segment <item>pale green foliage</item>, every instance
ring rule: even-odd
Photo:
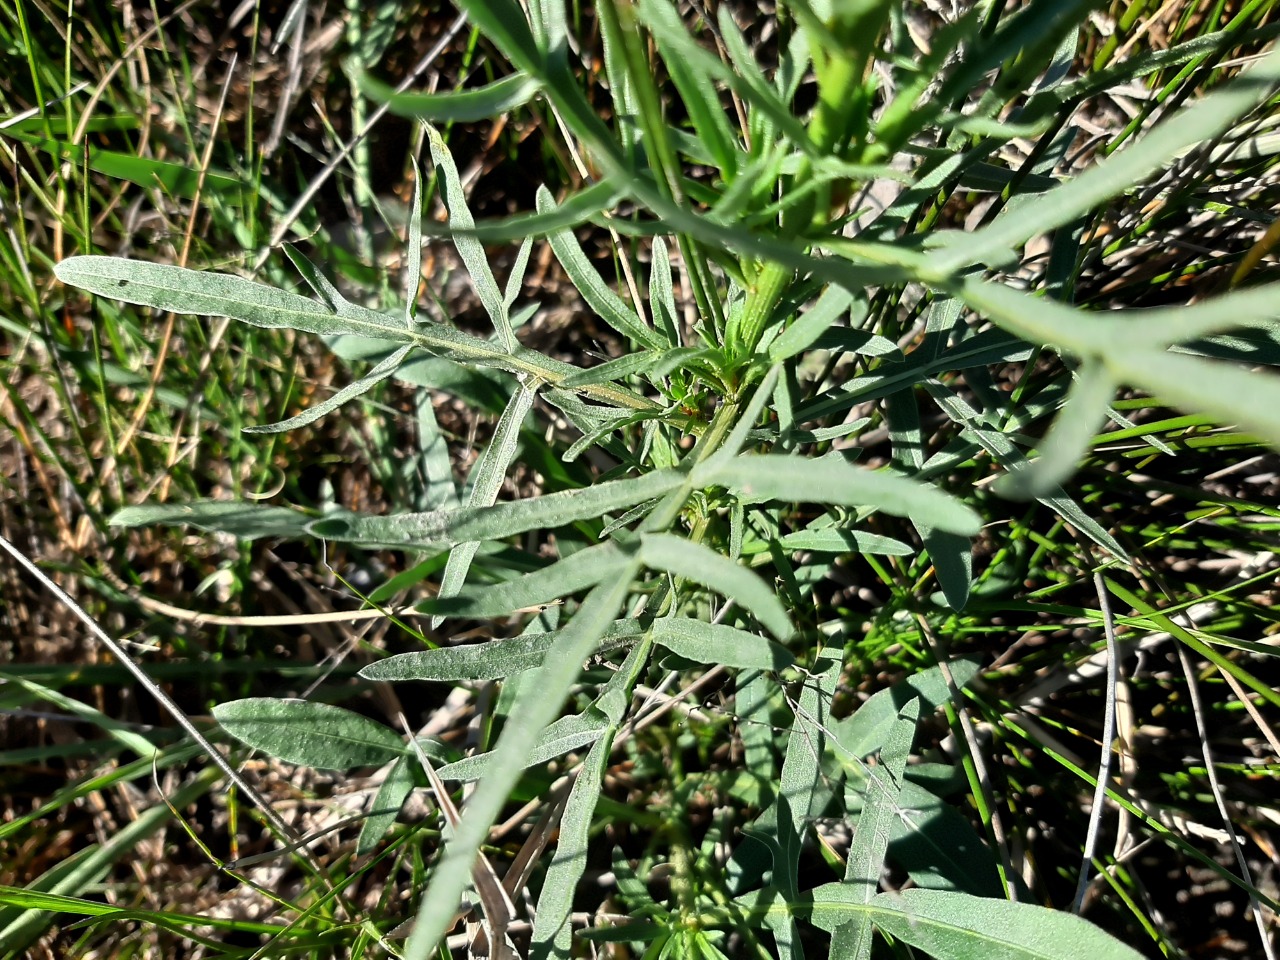
[[[1141,388],[1181,408],[1232,421],[1280,448],[1280,381],[1195,355],[1205,338],[1242,328],[1273,337],[1279,302],[1272,290],[1244,290],[1188,310],[1093,312],[1048,298],[1014,278],[1028,240],[1076,224],[1266,101],[1280,73],[1280,52],[1079,176],[1008,170],[993,155],[1000,136],[1041,134],[1082,93],[1057,69],[1091,3],[1038,0],[989,32],[971,15],[939,33],[926,65],[885,56],[897,88],[880,92],[868,63],[905,32],[896,4],[876,0],[832,5],[786,4],[792,31],[770,76],[724,7],[717,26],[729,63],[705,45],[669,0],[601,4],[607,71],[624,120],[606,125],[570,70],[563,3],[465,0],[460,5],[515,72],[468,93],[395,97],[397,111],[460,120],[537,102],[549,105],[605,182],[559,200],[539,189],[536,214],[493,225],[474,221],[448,144],[433,127],[426,134],[456,246],[494,329],[492,340],[416,318],[417,271],[411,271],[403,319],[350,303],[303,257],[293,258],[319,301],[232,276],[101,257],[73,257],[55,268],[63,282],[129,303],[335,337],[365,337],[395,348],[346,389],[271,430],[299,427],[396,375],[424,356],[501,384],[510,399],[458,502],[447,476],[441,509],[384,516],[308,515],[287,508],[203,503],[121,510],[115,523],[186,523],[246,536],[313,536],[434,555],[451,550],[437,596],[416,605],[436,617],[498,617],[564,601],[568,625],[474,646],[411,653],[365,668],[372,680],[521,678],[520,691],[494,750],[445,765],[441,777],[479,782],[434,871],[405,956],[429,957],[450,925],[483,841],[525,768],[590,747],[567,802],[561,841],[539,895],[534,953],[561,952],[608,754],[655,646],[680,659],[738,670],[739,697],[766,713],[790,680],[805,679],[776,761],[769,738],[741,733],[762,809],[726,867],[728,901],[685,887],[674,913],[629,889],[646,921],[616,938],[649,943],[649,956],[718,956],[715,929],[769,929],[781,955],[803,957],[801,924],[832,932],[832,956],[867,958],[875,928],[938,957],[1133,957],[1136,953],[1075,917],[978,896],[999,888],[992,858],[964,819],[907,776],[916,721],[949,699],[935,674],[923,673],[908,707],[874,697],[849,721],[829,718],[844,656],[815,626],[811,584],[797,573],[817,553],[911,554],[909,520],[929,553],[947,606],[962,609],[972,588],[971,540],[1001,508],[985,493],[944,489],[948,470],[984,452],[1011,475],[1002,488],[1039,501],[1116,558],[1121,544],[1072,497],[1069,479],[1123,386]],[[529,250],[501,291],[481,241],[542,235],[589,307],[629,350],[610,362],[584,370],[520,346],[512,310]],[[329,708],[245,701],[220,707],[217,719],[240,740],[294,762],[341,767],[395,761],[397,774],[383,799],[397,804],[409,790],[398,733]],[[508,503],[496,502],[541,400],[583,436],[562,454],[567,462],[589,449],[615,467],[594,482]],[[1024,360],[1045,346],[1080,364],[1054,431],[1033,459],[1018,418],[1028,414],[985,381],[987,364]],[[617,231],[654,235],[648,303],[633,303],[589,262],[573,229],[623,201],[642,214],[608,219]],[[980,178],[1027,189],[977,232],[908,230],[938,191]],[[844,880],[804,890],[796,869],[814,818],[833,808],[857,822]],[[857,435],[871,419],[842,422],[858,405],[882,401],[895,457],[891,468],[857,465],[831,442]],[[847,197],[874,179],[906,180],[898,200],[850,237]],[[587,656],[628,652],[622,666],[579,712],[561,716]],[[487,562],[485,546],[558,530],[559,560],[527,554],[524,568]],[[646,53],[650,35],[689,117],[689,130],[672,129]],[[951,444],[930,452],[916,402],[926,397],[954,427]],[[922,329],[901,328],[894,312],[909,283],[928,301]],[[902,865],[921,889],[878,893],[886,858]],[[792,111],[795,88],[812,69],[819,101],[808,116]],[[673,261],[693,295],[696,319],[687,329],[674,294]],[[997,76],[962,114],[964,99],[989,71]],[[1016,132],[995,122],[1017,102]],[[976,669],[958,662],[952,669],[962,687]],[[862,529],[872,516],[895,536]],[[965,372],[972,395],[957,390],[955,373]]]

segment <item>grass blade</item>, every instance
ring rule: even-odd
[[[399,116],[417,118],[440,123],[464,123],[484,120],[516,109],[531,101],[539,92],[540,84],[534,79],[523,74],[515,74],[478,87],[446,93],[396,93],[394,88],[377,80],[367,73],[362,72],[357,75],[356,80],[360,92],[371,99],[387,104],[390,112]]]
[[[1222,89],[1213,91],[1193,106],[1165,120],[1138,143],[1112,155],[1069,182],[1016,207],[986,227],[970,233],[952,235],[950,243],[928,257],[923,277],[944,280],[955,275],[961,268],[996,257],[1038,235],[1066,225],[1117,196],[1165,166],[1186,148],[1208,141],[1228,129],[1240,117],[1269,97],[1275,83],[1280,80],[1280,47],[1276,48],[1263,60]]]

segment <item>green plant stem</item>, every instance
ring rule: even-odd
[[[767,322],[790,284],[794,274],[791,268],[775,262],[767,262],[761,266],[750,288],[743,310],[734,323],[731,319],[726,335],[727,348],[739,359],[745,359],[753,354],[765,330]]]

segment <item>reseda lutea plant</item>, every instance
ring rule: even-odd
[[[600,119],[571,62],[567,9],[555,0],[464,0],[460,7],[512,67],[510,76],[462,93],[395,96],[393,109],[441,123],[549,106],[594,181],[565,198],[540,189],[535,212],[498,223],[476,223],[448,146],[433,127],[427,136],[452,239],[494,329],[486,339],[416,315],[421,264],[420,197],[409,220],[407,308],[397,317],[351,302],[298,251],[287,250],[315,299],[229,276],[104,257],[74,257],[56,267],[63,282],[125,302],[320,334],[341,354],[374,361],[369,373],[303,414],[258,431],[297,429],[393,376],[427,390],[481,373],[509,398],[462,491],[439,461],[423,460],[433,511],[376,516],[241,503],[140,506],[118,512],[115,524],[184,523],[243,536],[311,536],[447,559],[437,593],[415,609],[434,618],[506,618],[559,600],[513,638],[399,655],[365,667],[368,680],[504,680],[515,691],[493,750],[467,758],[335,708],[267,699],[224,704],[215,715],[238,740],[294,762],[340,768],[386,762],[393,770],[361,835],[361,852],[377,845],[413,786],[415,764],[439,761],[442,780],[479,780],[435,866],[405,956],[428,957],[450,927],[482,844],[526,768],[577,753],[556,850],[537,893],[531,937],[533,955],[567,954],[576,935],[570,923],[609,757],[635,712],[634,689],[660,663],[718,665],[735,673],[738,738],[755,785],[750,824],[711,883],[681,857],[671,906],[623,890],[647,923],[583,936],[630,941],[649,956],[715,955],[720,936],[793,957],[828,936],[830,956],[869,957],[874,931],[938,957],[1135,957],[1137,953],[1080,919],[1026,903],[1015,878],[909,760],[919,720],[951,700],[977,669],[963,662],[914,677],[908,697],[873,698],[842,721],[829,715],[851,637],[816,613],[813,587],[841,554],[913,555],[906,528],[866,529],[871,515],[906,518],[928,553],[946,606],[962,609],[972,588],[972,540],[994,503],[974,490],[965,504],[939,482],[956,465],[985,454],[1006,470],[1005,492],[1039,500],[1104,551],[1123,558],[1123,548],[1063,487],[1123,385],[1236,424],[1280,447],[1280,383],[1197,355],[1199,343],[1228,329],[1267,328],[1276,314],[1274,290],[1244,289],[1187,309],[1096,314],[1035,294],[1034,284],[1060,290],[1077,268],[1078,225],[1188,149],[1221,134],[1271,95],[1280,60],[1273,52],[1239,78],[1079,175],[1054,175],[1058,135],[1094,78],[1070,78],[1077,30],[1094,3],[1042,0],[1002,17],[1003,4],[981,4],[937,32],[923,54],[912,45],[901,7],[884,1],[780,4],[775,70],[765,71],[727,6],[695,32],[670,0],[605,0],[597,9],[612,124]],[[615,360],[583,369],[522,346],[517,305],[532,237],[544,237],[586,303],[626,347]],[[565,471],[541,497],[496,502],[538,401],[578,431],[565,462],[593,448],[609,468],[587,481]],[[590,221],[651,242],[645,295],[625,298],[591,264],[573,230]],[[987,365],[1021,361],[1047,345],[1076,365],[1062,389],[1020,409],[989,382]],[[851,850],[823,884],[800,878],[801,852],[820,815],[853,823]],[[990,222],[969,233],[937,227],[942,198],[975,182],[995,184]],[[841,448],[871,422],[864,409],[887,425],[895,456],[890,468],[856,467]],[[484,548],[533,531],[556,531],[557,561],[524,552],[518,565]],[[998,150],[1012,136],[1031,138],[1051,162],[1035,170],[1005,167]],[[922,393],[954,426],[951,442],[929,455],[917,397]],[[593,653],[617,667],[566,717],[563,707]],[[484,244],[524,240],[506,285],[498,286]],[[1062,404],[1057,423],[1032,461],[1020,428]],[[1049,275],[1023,264],[1023,245],[1052,232]],[[880,891],[886,860],[907,871],[915,889]],[[900,185],[880,214],[862,209],[870,185]],[[1156,67],[1137,56],[1108,82],[1126,82]],[[696,320],[686,325],[673,262],[687,283]],[[804,83],[817,92],[811,110],[795,109]],[[487,915],[492,942],[513,917]],[[961,393],[948,377],[963,370],[974,394]]]

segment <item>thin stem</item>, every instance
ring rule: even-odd
[[[1107,785],[1110,779],[1116,721],[1116,693],[1118,682],[1118,654],[1114,629],[1114,620],[1105,583],[1100,571],[1094,573],[1094,583],[1103,620],[1107,659],[1106,695],[1102,741],[1102,752],[1076,893],[1073,902],[1072,912],[1080,914],[1089,882],[1089,869],[1093,858],[1105,803]]]

